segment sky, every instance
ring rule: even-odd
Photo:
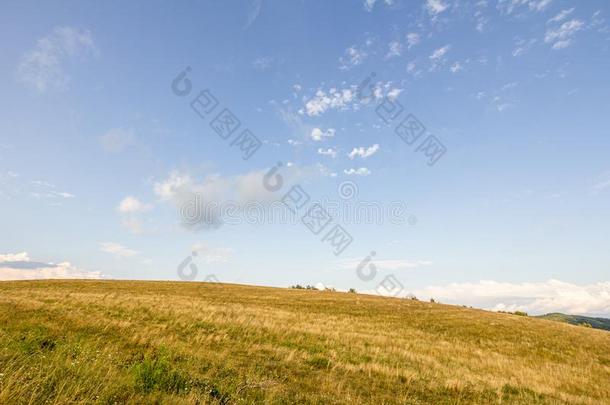
[[[409,296],[489,309],[541,313],[557,311],[610,317],[610,79],[610,5],[605,1],[530,0],[203,1],[151,2],[2,1],[0,16],[0,279],[83,278],[209,281],[286,287],[297,284],[403,297]]]

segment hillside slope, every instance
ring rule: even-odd
[[[545,404],[571,403],[610,404],[610,334],[604,331],[537,319],[445,305],[343,293],[198,283],[109,281],[30,281],[26,282],[0,282],[0,403],[78,402],[125,403],[321,403],[428,404],[502,403]]]
[[[541,316],[537,316],[537,318],[550,320],[567,323],[574,325],[580,325],[587,324],[596,329],[600,329],[610,331],[610,319],[605,318],[601,318],[589,317],[577,315],[570,315],[559,313],[549,313]]]

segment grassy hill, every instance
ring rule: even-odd
[[[526,404],[610,404],[610,333],[546,320],[421,302],[343,293],[198,283],[109,281],[31,281],[27,282],[0,282],[0,403],[155,403],[264,403],[467,404],[521,403]]]
[[[543,315],[536,317],[538,318],[562,322],[567,323],[574,325],[590,325],[592,328],[605,330],[610,331],[610,319],[602,318],[598,318],[575,315],[570,315],[559,313],[551,313]]]

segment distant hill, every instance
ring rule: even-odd
[[[567,323],[574,325],[583,325],[583,326],[587,324],[596,329],[600,329],[610,331],[610,319],[604,318],[597,318],[575,315],[570,315],[559,313],[551,313],[539,316],[536,316],[537,318],[550,320]]]

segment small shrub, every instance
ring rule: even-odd
[[[188,379],[178,371],[172,368],[170,362],[165,356],[157,357],[147,358],[133,366],[133,371],[136,388],[141,391],[147,393],[158,390],[163,392],[180,394],[188,392]]]
[[[579,324],[580,326],[588,328],[592,328],[592,325],[590,323],[586,322],[583,322]]]
[[[514,315],[521,316],[526,316],[527,318],[528,314],[528,313],[521,311],[516,311],[515,310]]]

